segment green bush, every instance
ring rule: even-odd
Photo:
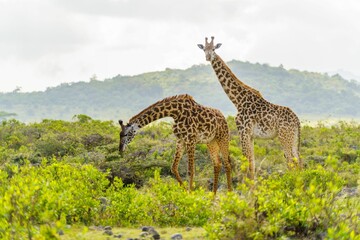
[[[5,170],[0,170],[1,182],[0,215],[0,235],[1,238],[8,238],[17,239],[25,236],[30,237],[39,234],[38,226],[43,229],[50,229],[46,226],[52,226],[57,222],[70,224],[76,222],[87,224],[99,222],[99,209],[100,203],[99,199],[103,194],[108,182],[106,175],[100,172],[91,165],[71,165],[54,161],[50,166],[44,161],[40,167],[34,167],[29,164],[19,167],[14,165],[8,167],[8,171],[11,171],[11,177]]]
[[[125,186],[121,179],[115,178],[115,179],[111,187],[107,190],[108,204],[105,211],[104,216],[106,216],[103,223],[114,225],[127,227],[142,224],[151,224],[152,222],[151,216],[148,213],[152,202],[150,197],[138,191],[133,185]]]
[[[209,239],[263,239],[284,237],[305,238],[315,238],[328,235],[330,239],[334,239],[330,236],[341,236],[345,239],[356,239],[352,236],[359,236],[359,230],[360,224],[358,220],[360,209],[360,201],[356,198],[345,199],[341,197],[340,191],[344,188],[345,181],[335,172],[328,168],[326,169],[319,165],[316,169],[311,169],[303,171],[290,171],[282,175],[274,174],[266,179],[259,179],[254,185],[250,184],[249,187],[250,191],[246,194],[230,194],[226,197],[219,198],[219,212],[206,226]]]
[[[211,207],[211,199],[212,193],[206,192],[202,188],[189,193],[183,188],[178,185],[174,180],[166,181],[160,178],[159,171],[155,171],[155,177],[149,181],[148,185],[139,190],[135,189],[134,185],[124,186],[123,182],[119,179],[115,179],[114,183],[108,190],[109,205],[105,213],[108,218],[107,223],[123,226],[149,225],[154,224],[158,226],[202,226],[212,214]]]
[[[57,238],[56,232],[66,224],[92,225],[96,224],[132,227],[143,225],[168,226],[204,226],[209,239],[275,239],[282,238],[359,239],[360,229],[359,223],[360,205],[359,197],[360,151],[360,124],[340,122],[329,127],[321,123],[315,126],[303,126],[300,151],[306,167],[304,171],[288,171],[282,151],[278,141],[255,140],[256,182],[245,178],[249,164],[242,154],[233,116],[228,118],[231,133],[230,152],[233,165],[234,193],[224,193],[225,174],[220,175],[220,188],[215,198],[208,189],[208,180],[213,177],[213,167],[204,144],[196,147],[196,161],[195,190],[190,193],[178,185],[170,170],[175,150],[175,139],[169,122],[155,123],[141,130],[122,157],[118,154],[119,126],[109,121],[94,120],[85,115],[78,115],[70,122],[58,120],[44,120],[39,123],[24,124],[14,120],[3,121],[0,126],[0,238],[7,239],[36,238]],[[179,165],[180,173],[186,181],[187,167],[187,158],[185,154]]]

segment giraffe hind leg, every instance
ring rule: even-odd
[[[227,180],[228,191],[232,191],[232,180],[231,171],[232,171],[230,158],[229,153],[229,146],[228,141],[221,141],[219,145],[220,145],[220,150],[225,167]]]
[[[290,169],[298,168],[302,169],[302,162],[299,155],[298,144],[297,140],[298,142],[297,132],[291,132],[284,130],[279,132],[279,139],[283,149],[285,158],[286,158],[288,167]]]
[[[189,182],[189,191],[191,192],[193,188],[193,180],[195,172],[194,158],[195,154],[195,145],[193,144],[189,144],[185,147],[187,148],[188,162],[188,168]]]
[[[210,155],[211,158],[214,166],[214,179],[213,190],[214,194],[216,194],[218,186],[218,181],[221,168],[221,162],[219,154],[219,146],[216,141],[213,141],[208,144],[207,144]]]
[[[183,154],[183,146],[181,142],[179,140],[176,144],[176,151],[174,159],[171,170],[172,172],[175,176],[177,180],[182,187],[183,183],[178,170],[178,166],[180,161]]]

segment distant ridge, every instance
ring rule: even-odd
[[[68,84],[62,84],[42,92],[23,93],[19,92],[7,93],[0,93],[0,111],[15,113],[14,117],[22,121],[29,122],[40,121],[44,119],[59,119],[70,120],[75,114],[85,114],[96,119],[108,120],[127,119],[149,105],[167,96],[186,93],[191,95],[201,104],[218,108],[226,115],[232,115],[236,113],[235,108],[225,94],[217,80],[215,74],[209,65],[195,65],[186,69],[167,69],[163,71],[150,72],[132,76],[123,76],[119,75],[103,81],[93,80],[89,82],[80,82]],[[237,77],[250,86],[260,91],[265,98],[274,103],[290,107],[300,116],[311,116],[320,118],[324,116],[341,117],[360,117],[360,84],[353,81],[347,81],[339,75],[330,76],[326,74],[294,70],[286,70],[282,66],[273,67],[266,64],[252,63],[233,60],[227,63]]]
[[[358,76],[348,71],[342,70],[343,69],[339,69],[335,71],[326,72],[331,76],[335,75],[339,75],[344,78],[350,81],[358,81],[360,84],[360,76]]]

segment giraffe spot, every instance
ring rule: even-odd
[[[201,123],[205,122],[205,120],[201,115],[198,116],[199,122],[201,122]]]

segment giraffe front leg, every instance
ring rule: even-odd
[[[177,180],[182,187],[183,183],[178,170],[178,166],[180,161],[183,154],[183,144],[179,141],[177,141],[176,146],[176,151],[174,159],[171,170],[172,172],[175,176]]]
[[[255,179],[255,174],[254,145],[252,127],[250,119],[249,119],[245,116],[239,113],[238,113],[236,117],[236,124],[240,137],[243,155],[247,158],[249,165],[248,170],[249,168],[248,177],[253,180]]]
[[[254,178],[255,180],[255,169],[254,150],[254,145],[252,137],[247,134],[241,134],[241,141],[242,149],[243,153],[247,159],[249,163],[249,178],[253,180]]]
[[[188,162],[188,166],[189,184],[189,191],[191,192],[193,188],[193,181],[195,169],[194,161],[195,151],[195,145],[193,144],[188,144],[186,148],[187,148]]]

